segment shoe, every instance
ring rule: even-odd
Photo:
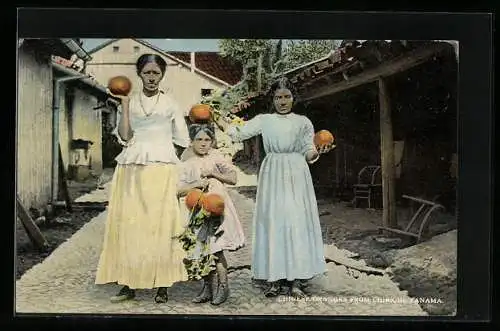
[[[229,288],[227,283],[220,283],[216,294],[211,302],[212,305],[219,305],[223,303],[228,299],[229,295]]]
[[[162,287],[160,288],[159,288],[156,295],[155,296],[154,301],[157,303],[167,303],[168,301],[168,297],[167,288]]]
[[[281,290],[281,285],[278,283],[280,282],[272,282],[268,288],[264,291],[264,295],[267,297],[275,297],[279,295]]]
[[[135,298],[135,290],[130,289],[128,286],[124,286],[119,292],[118,294],[114,296],[110,299],[112,303],[116,303],[128,300]]]
[[[194,298],[192,300],[193,303],[205,303],[211,301],[213,297],[212,289],[212,285],[208,281],[204,281],[203,287],[199,294]]]
[[[301,289],[301,283],[297,281],[294,281],[290,287],[289,294],[292,297],[297,299],[301,299],[306,297],[307,296],[305,292]]]

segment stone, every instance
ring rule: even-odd
[[[174,284],[169,291],[170,301],[164,305],[159,305],[153,302],[154,290],[138,291],[135,300],[121,304],[112,304],[108,298],[118,290],[118,285],[97,285],[93,284],[95,271],[101,249],[107,211],[104,211],[84,226],[66,242],[53,251],[51,255],[41,263],[24,274],[16,283],[16,312],[39,313],[152,314],[261,315],[275,314],[280,315],[347,315],[396,316],[427,315],[417,303],[401,304],[370,304],[349,302],[349,298],[394,297],[409,298],[388,276],[367,276],[362,273],[357,273],[357,280],[347,273],[347,268],[328,263],[326,273],[311,280],[310,285],[311,296],[318,298],[313,302],[297,302],[266,298],[251,280],[251,271],[247,268],[232,271],[228,276],[231,289],[231,296],[227,302],[219,307],[213,307],[209,304],[197,305],[189,301],[199,292],[199,284],[194,282],[183,282]],[[251,246],[252,218],[254,201],[231,189],[230,194],[239,212],[246,236],[247,246],[239,251],[227,253],[227,258],[230,266],[251,264]],[[104,185],[105,190],[97,190],[82,197],[81,201],[106,200],[109,185]],[[334,246],[325,245],[325,254],[350,259],[353,255]],[[362,266],[364,261],[357,261]]]

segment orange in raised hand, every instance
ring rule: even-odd
[[[125,76],[118,76],[111,78],[108,82],[108,88],[112,94],[123,96],[127,96],[130,92],[132,87],[132,84],[130,80]]]
[[[320,130],[315,134],[314,139],[314,143],[317,147],[321,147],[333,144],[335,139],[333,135],[330,131],[326,130]]]

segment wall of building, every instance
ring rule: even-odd
[[[77,88],[73,91],[74,95],[72,113],[72,139],[75,140],[81,139],[90,141],[94,144],[90,145],[89,153],[91,160],[91,172],[96,175],[101,175],[103,167],[102,154],[102,115],[100,109],[94,110],[97,105],[97,98],[86,91]]]
[[[24,205],[28,208],[40,208],[50,201],[51,194],[52,144],[52,99],[53,95],[52,70],[47,62],[38,58],[34,51],[23,46],[19,49],[18,60],[18,82],[16,140],[16,189]]]

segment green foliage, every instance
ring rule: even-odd
[[[247,96],[249,91],[246,84],[241,83],[226,89],[221,89],[214,91],[213,95],[207,96],[202,98],[201,103],[205,104],[209,104],[213,109],[217,111],[221,114],[225,116],[229,116],[231,109],[236,106],[239,102]]]
[[[339,46],[339,42],[335,40],[292,40],[285,50],[283,55],[286,60],[283,63],[283,70],[289,70],[301,65],[318,59],[326,56]]]
[[[222,56],[227,57],[247,65],[254,61],[258,58],[260,53],[265,51],[272,47],[272,40],[262,39],[222,39],[219,43],[220,52]]]
[[[234,61],[241,63],[243,67],[243,76],[241,81],[235,86],[225,90],[217,91],[212,95],[203,99],[202,102],[209,104],[215,109],[224,114],[228,114],[230,110],[250,94],[257,94],[268,89],[274,80],[284,72],[327,55],[338,46],[338,41],[332,40],[294,40],[246,39],[221,39],[219,45],[221,55]]]

